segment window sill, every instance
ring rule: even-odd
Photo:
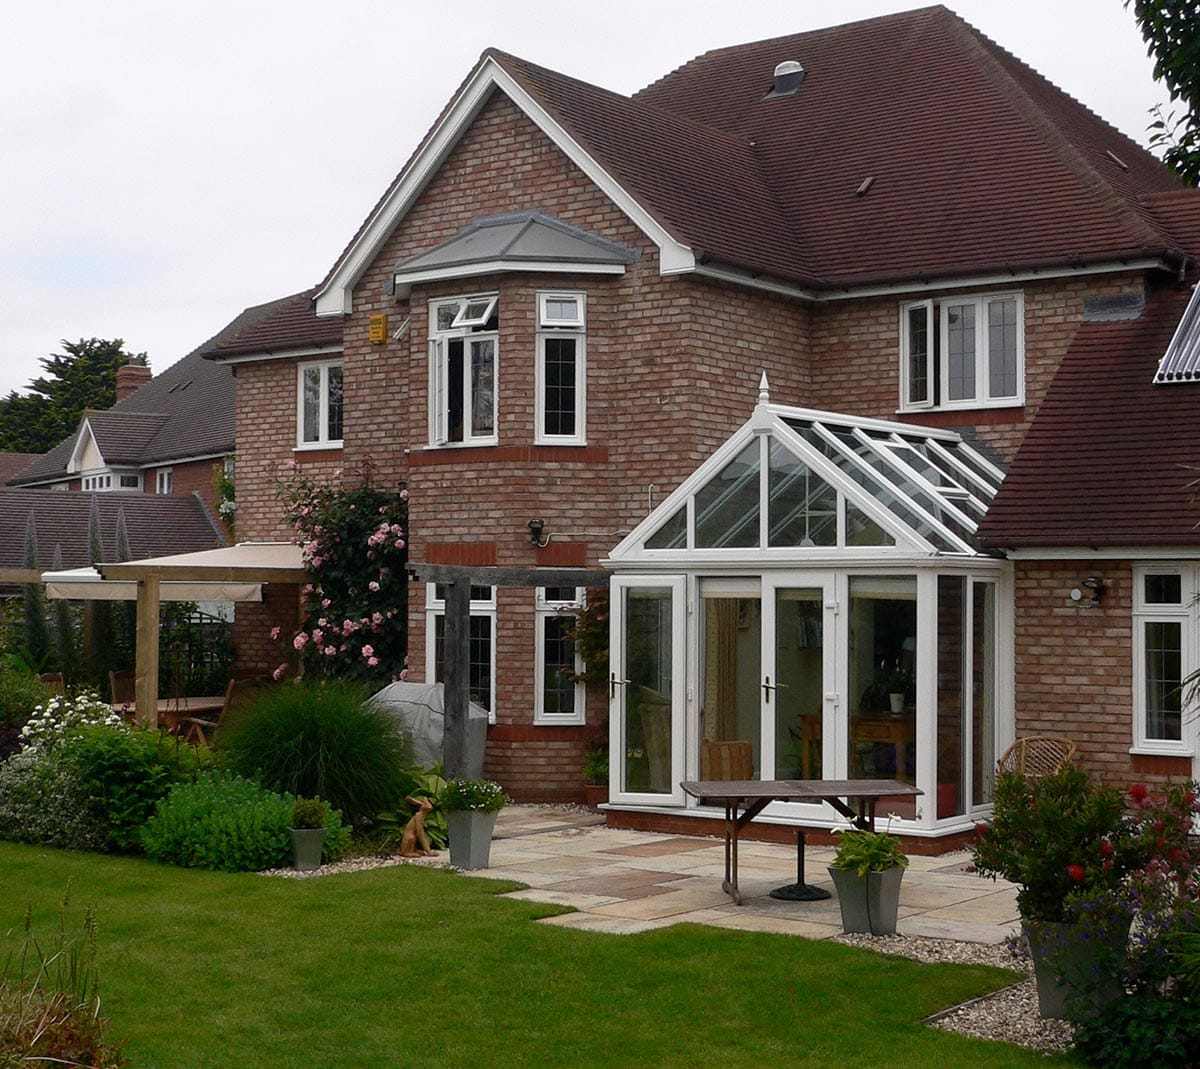
[[[304,443],[293,447],[293,452],[313,452],[343,450],[343,440],[335,440],[337,441],[310,443]]]
[[[1170,747],[1166,746],[1157,746],[1151,743],[1142,743],[1129,748],[1129,753],[1134,756],[1179,758],[1184,759],[1193,759],[1195,755],[1195,748],[1183,746]]]

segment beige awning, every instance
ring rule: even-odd
[[[226,583],[252,582],[257,583],[308,583],[309,577],[303,566],[300,547],[292,543],[248,543],[222,548],[136,561],[97,564],[97,568],[104,579],[136,582],[152,576],[157,577],[160,583],[181,582]]]
[[[41,574],[41,579],[45,587],[46,596],[53,599],[135,601],[137,597],[137,583],[133,581],[104,580],[95,568],[81,568]],[[227,602],[258,602],[262,600],[262,586],[257,583],[239,583],[163,582],[160,588],[160,601]]]

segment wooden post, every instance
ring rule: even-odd
[[[158,726],[157,706],[159,665],[160,583],[157,575],[149,575],[137,581],[136,641],[135,646],[135,716],[139,723],[147,727],[154,728]]]
[[[447,776],[451,778],[462,775],[467,766],[467,738],[470,660],[469,655],[470,621],[470,579],[459,577],[446,584],[443,651],[444,709],[443,761]]]

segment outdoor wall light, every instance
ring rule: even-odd
[[[529,540],[532,545],[538,548],[543,548],[549,544],[550,538],[547,534],[543,541],[543,534],[545,526],[545,521],[540,519],[532,519],[528,522],[529,536]]]
[[[1079,586],[1070,590],[1070,598],[1080,607],[1095,607],[1099,605],[1108,588],[1104,578],[1097,576],[1090,576],[1081,582],[1082,590]],[[1085,591],[1091,596],[1085,601]]]

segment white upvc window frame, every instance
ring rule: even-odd
[[[973,409],[1023,406],[1025,402],[1025,358],[1024,299],[1022,290],[952,296],[901,303],[899,311],[900,357],[899,375],[901,411]],[[991,304],[1013,301],[1015,314],[1015,339],[1016,381],[1014,394],[992,396],[990,392],[991,356],[989,342],[988,312]],[[949,323],[948,308],[969,305],[974,307],[974,393],[968,397],[950,399]],[[915,350],[910,337],[910,313],[924,311],[927,352]],[[925,395],[913,391],[910,373],[912,361],[922,358],[927,364]]]
[[[335,359],[303,362],[297,365],[296,451],[340,448],[343,444],[343,437],[330,437],[330,379],[333,369],[343,376],[343,361],[340,357]],[[312,372],[317,372],[319,394],[316,436],[309,438],[307,432],[305,398],[305,377]],[[343,397],[342,428],[344,436],[344,381],[343,377]]]
[[[155,493],[159,495],[169,495],[173,493],[173,467],[156,468],[155,479]]]
[[[471,598],[469,605],[469,615],[471,619],[487,619],[490,636],[489,691],[491,697],[491,706],[488,710],[488,724],[496,724],[497,692],[496,688],[497,640],[497,614],[496,587],[489,587],[490,597],[481,599]],[[445,600],[438,597],[437,584],[426,583],[426,642],[425,677],[427,681],[435,682],[439,679],[436,636],[437,620],[445,617]]]
[[[535,444],[552,445],[586,445],[586,294],[581,291],[555,290],[537,292],[536,380],[535,429]],[[546,372],[547,354],[547,343],[553,340],[571,340],[574,345],[574,430],[569,433],[551,433],[546,430],[548,385]],[[570,319],[551,315],[553,306],[574,303],[577,314]]]
[[[110,470],[82,475],[81,480],[81,490],[87,492],[110,492],[113,488],[113,476]]]
[[[1187,683],[1183,694],[1180,739],[1174,740],[1154,737],[1149,734],[1149,718],[1146,625],[1154,623],[1178,623],[1180,628],[1181,678],[1185,679],[1200,667],[1200,607],[1197,600],[1200,595],[1200,567],[1193,564],[1154,563],[1134,566],[1133,573],[1133,703],[1134,716],[1132,753],[1166,756],[1195,756],[1197,711],[1189,710]],[[1178,603],[1147,603],[1145,596],[1146,578],[1154,575],[1178,575],[1180,579],[1180,598]]]
[[[428,309],[429,384],[428,393],[428,439],[430,447],[453,448],[498,445],[498,420],[500,355],[499,332],[482,329],[498,310],[499,294],[473,294],[429,300]],[[475,428],[475,411],[471,375],[472,365],[471,350],[475,345],[492,345],[492,365],[490,430]],[[449,345],[458,340],[463,344],[462,370],[462,418],[461,437],[451,437],[450,416],[448,408],[450,392]],[[449,306],[458,306],[449,327],[438,329],[438,310]]]
[[[545,642],[547,621],[574,618],[574,611],[582,606],[585,593],[584,588],[573,588],[573,596],[568,599],[547,599],[547,590],[553,588],[537,587],[535,593],[535,668],[534,683],[535,697],[534,724],[551,726],[583,726],[586,722],[586,692],[584,684],[579,680],[572,684],[573,693],[572,710],[568,713],[546,712],[546,673]],[[577,652],[572,663],[575,674],[583,672],[583,663]]]

